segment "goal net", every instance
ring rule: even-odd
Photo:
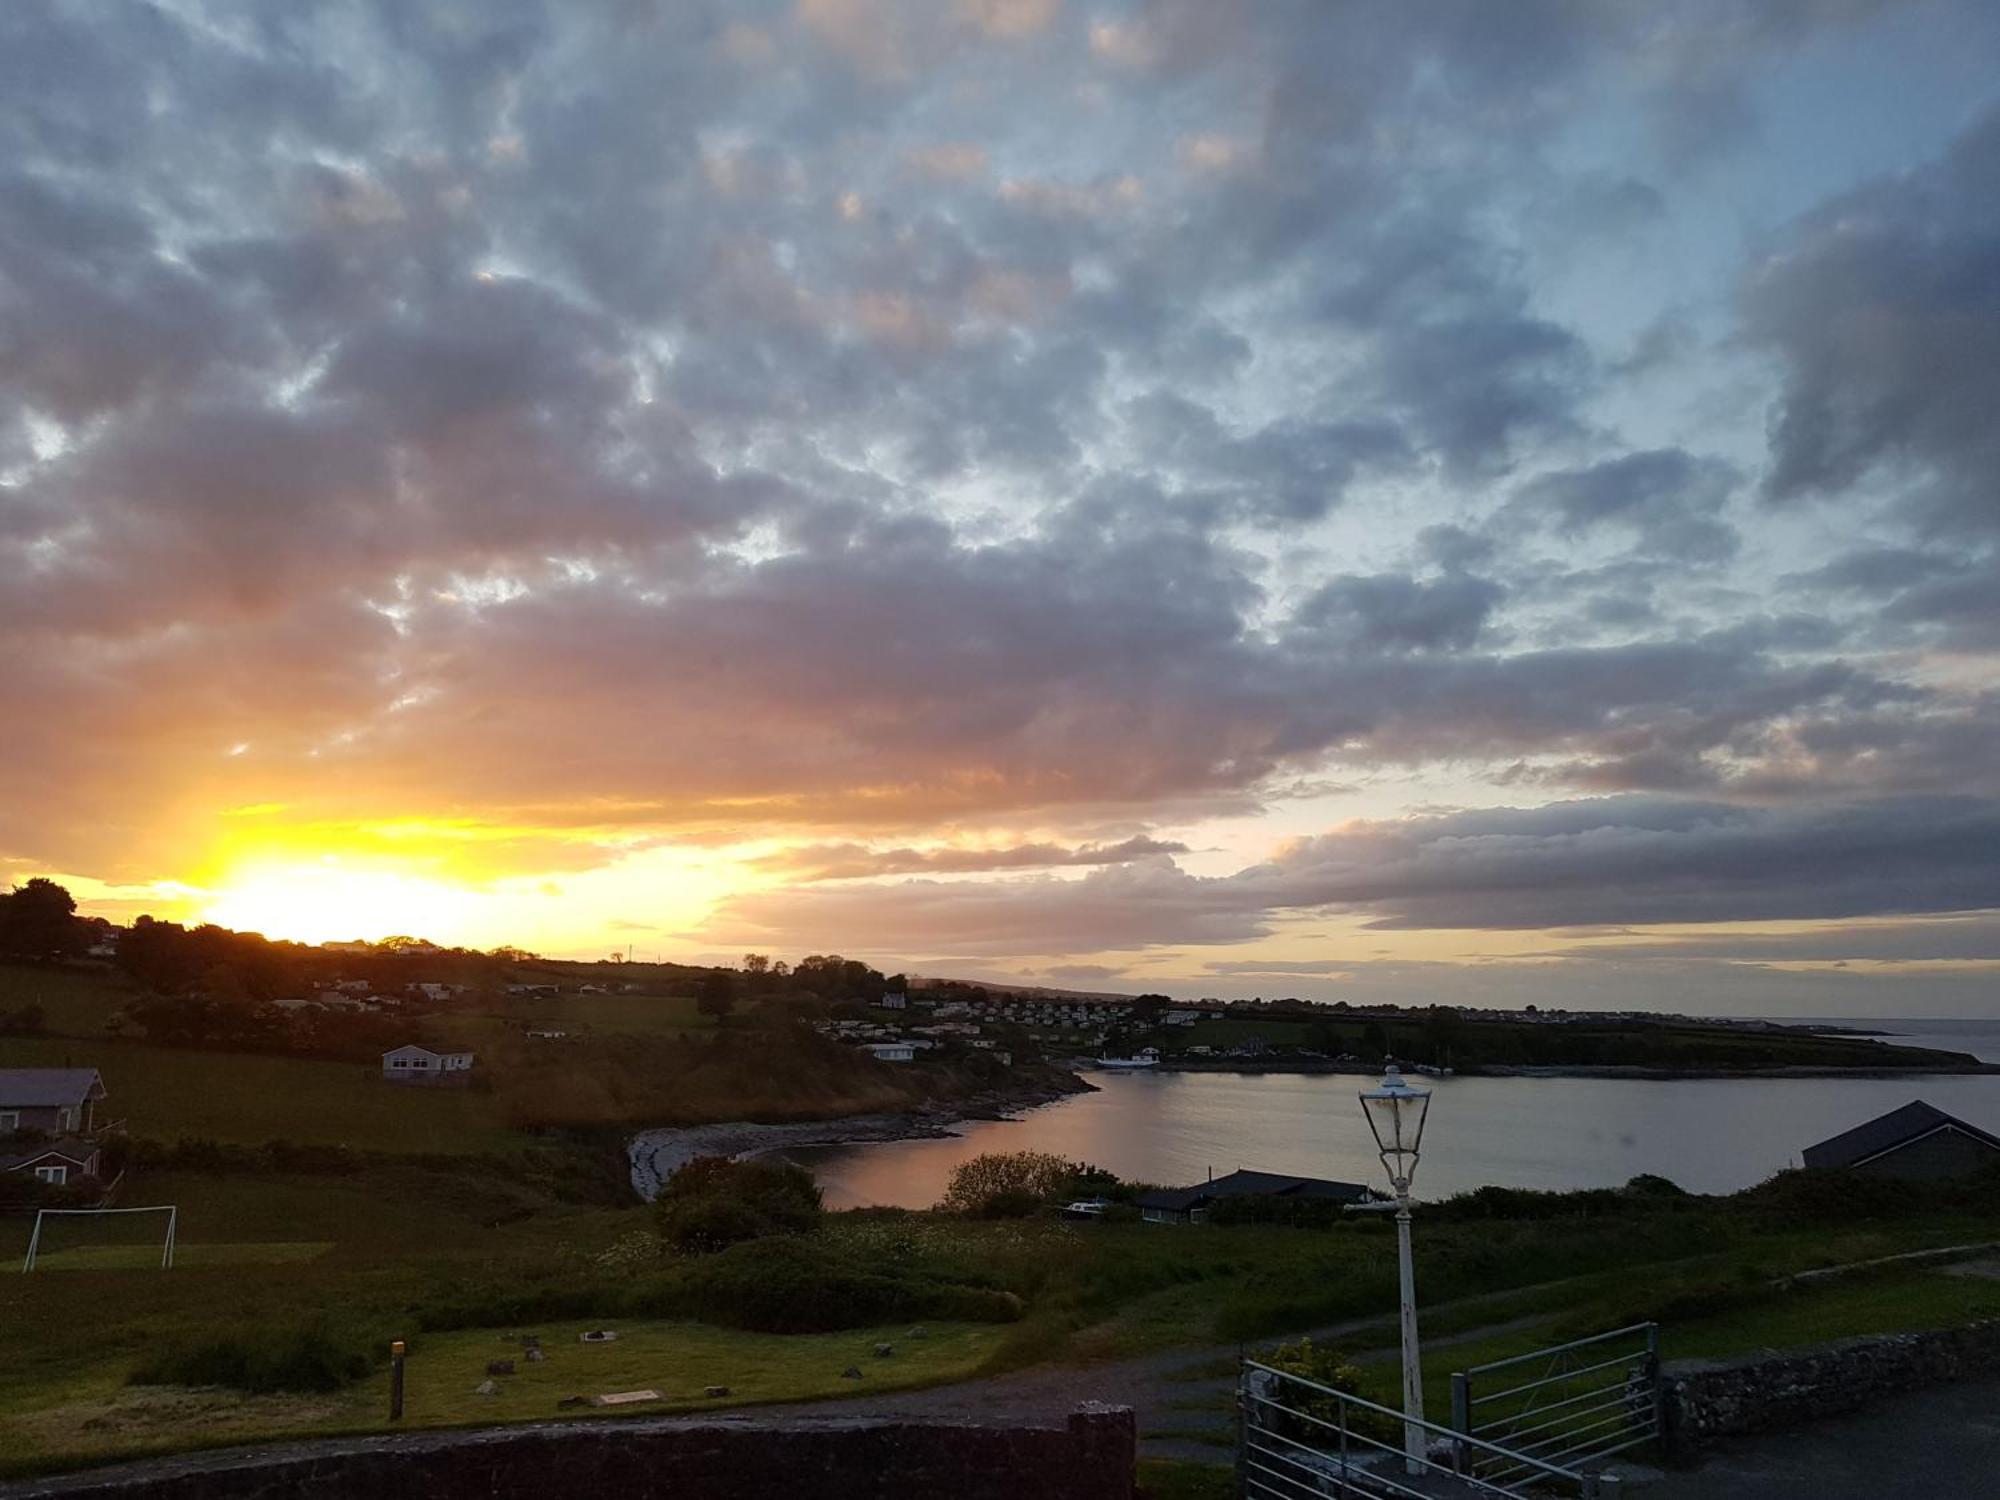
[[[46,1209],[38,1210],[22,1268],[23,1273],[39,1269],[90,1270],[169,1268],[173,1263],[178,1217],[176,1204],[126,1208]]]

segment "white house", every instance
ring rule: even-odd
[[[887,1062],[909,1062],[914,1060],[915,1052],[913,1044],[906,1042],[883,1042],[866,1044],[866,1048],[876,1060]]]
[[[906,1008],[908,1001],[907,995],[902,992],[889,991],[883,994],[879,1003],[881,1008],[892,1010],[901,1010]]]
[[[387,1080],[398,1082],[436,1082],[469,1074],[473,1066],[474,1054],[470,1052],[437,1052],[413,1045],[405,1045],[382,1054],[382,1075]]]

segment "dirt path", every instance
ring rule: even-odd
[[[810,1414],[875,1414],[913,1417],[1050,1419],[1088,1400],[1130,1406],[1136,1411],[1144,1456],[1224,1461],[1234,1440],[1234,1398],[1238,1360],[1300,1337],[1291,1334],[1283,1339],[1175,1350],[1131,1359],[1074,1367],[1042,1367],[943,1386],[871,1396],[864,1389],[852,1397],[787,1406],[785,1410]],[[1352,1343],[1355,1355],[1393,1352],[1394,1320],[1372,1316],[1305,1331],[1315,1343]],[[1534,1326],[1553,1315],[1540,1313],[1425,1341],[1425,1353]],[[1448,1306],[1471,1307],[1489,1298],[1479,1298]]]

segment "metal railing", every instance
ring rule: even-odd
[[[1660,1441],[1664,1430],[1657,1323],[1643,1323],[1471,1368],[1452,1375],[1453,1424],[1470,1437],[1508,1450],[1515,1456],[1504,1462],[1484,1452],[1468,1456],[1467,1467],[1503,1481],[1528,1472],[1518,1467],[1523,1460],[1584,1467],[1620,1453]],[[1509,1384],[1487,1390],[1501,1371]]]
[[[1494,1441],[1425,1421],[1411,1421],[1401,1412],[1268,1365],[1245,1360],[1239,1385],[1240,1437],[1238,1465],[1243,1500],[1332,1500],[1336,1497],[1418,1497],[1422,1498],[1559,1496],[1590,1500],[1610,1500],[1620,1492],[1616,1480],[1511,1450]],[[1413,1425],[1423,1432],[1425,1457],[1412,1460],[1405,1451],[1405,1430]]]

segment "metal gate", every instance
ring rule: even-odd
[[[1574,1497],[1578,1500],[1608,1500],[1619,1493],[1616,1481],[1512,1450],[1491,1440],[1427,1422],[1412,1424],[1422,1429],[1426,1457],[1410,1461],[1405,1450],[1406,1419],[1400,1411],[1338,1391],[1303,1377],[1246,1359],[1238,1388],[1241,1429],[1238,1468],[1242,1500],[1335,1500],[1339,1497],[1420,1497],[1424,1500],[1453,1500],[1457,1497]]]
[[[1468,1451],[1467,1468],[1503,1483],[1528,1472],[1517,1467],[1523,1459],[1569,1467],[1591,1467],[1610,1456],[1659,1441],[1664,1430],[1657,1323],[1643,1323],[1453,1374],[1453,1424],[1479,1445]],[[1505,1461],[1494,1452],[1497,1447],[1514,1455]]]

